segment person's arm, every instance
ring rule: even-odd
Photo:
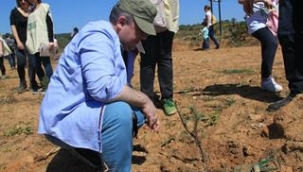
[[[135,90],[130,87],[126,85],[125,85],[123,89],[120,94],[110,101],[116,101],[118,100],[126,102],[136,107],[140,107],[142,111],[146,116],[148,120],[148,123],[147,123],[150,128],[154,130],[158,130],[159,126],[159,122],[156,115],[156,108],[151,100],[143,93],[139,91]]]
[[[17,31],[17,27],[16,25],[15,18],[13,10],[12,11],[10,15],[10,22],[12,34],[16,42],[18,49],[23,50],[25,49],[25,44],[24,46],[20,39]]]
[[[19,37],[18,33],[17,32],[16,26],[15,25],[11,25],[11,28],[12,34],[16,42],[18,49],[22,50],[26,49],[25,48]]]
[[[91,32],[83,33],[89,36],[84,36],[79,45],[79,51],[81,58],[78,59],[81,61],[81,68],[85,82],[86,90],[90,97],[96,101],[107,103],[118,101],[122,101],[127,103],[135,107],[140,108],[148,120],[148,126],[152,129],[157,131],[159,123],[157,120],[156,113],[156,109],[152,101],[143,93],[139,91],[135,90],[128,86],[126,82],[126,78],[119,78],[124,76],[122,72],[123,68],[119,65],[124,65],[122,57],[115,57],[118,55],[114,52],[118,51],[118,49],[113,49],[113,45],[114,41],[110,40],[108,36],[102,33],[94,31],[92,35]]]
[[[47,30],[48,34],[48,38],[49,42],[54,42],[54,35],[53,26],[53,22],[50,16],[49,15],[48,13],[46,17]]]

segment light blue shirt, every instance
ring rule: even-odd
[[[203,39],[208,39],[209,37],[209,31],[207,27],[205,25],[202,30],[201,29]]]
[[[51,79],[46,93],[40,108],[40,116],[39,120],[38,133],[51,135],[60,139],[71,146],[85,148],[101,152],[101,146],[100,133],[102,126],[102,114],[101,110],[106,101],[115,97],[120,94],[123,88],[127,83],[127,78],[125,65],[121,53],[121,45],[117,34],[110,23],[105,21],[89,22],[72,40],[67,46],[61,56],[56,69]]]

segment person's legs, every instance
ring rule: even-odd
[[[127,103],[121,102],[115,102],[105,106],[101,135],[102,153],[102,157],[103,161],[107,164],[111,172],[112,171],[127,172],[131,171],[131,166],[132,150],[133,146],[132,141],[132,117],[133,111],[131,107]]]
[[[209,48],[209,38],[203,38],[203,43],[202,50],[208,50]]]
[[[272,75],[272,69],[276,52],[278,45],[278,41],[277,37],[275,37],[267,27],[265,27],[254,32],[252,35],[253,36],[259,40],[261,44],[261,55],[262,59],[261,66],[261,78],[264,79],[265,79]]]
[[[20,93],[24,91],[27,87],[25,76],[25,67],[27,63],[27,56],[25,51],[23,50],[16,50],[17,62],[17,70],[19,78],[19,83],[18,92]]]
[[[274,79],[272,75],[272,70],[275,56],[278,45],[278,41],[277,37],[273,35],[271,31],[266,27],[265,27],[255,31],[252,35],[252,36],[259,40],[261,44],[261,55],[262,59],[261,66],[261,89],[263,89],[272,92],[278,92],[282,91],[283,87],[277,83]]]
[[[35,77],[37,70],[37,66],[40,65],[40,60],[39,62],[38,56],[35,55],[37,54],[29,54],[28,57],[28,72],[30,83],[30,87],[34,93],[38,91],[38,87],[39,88],[37,83]]]
[[[48,81],[51,77],[53,73],[53,69],[51,64],[50,57],[40,57],[45,70],[46,75],[48,79]]]
[[[136,122],[138,128],[145,124],[145,117],[138,108],[134,108],[130,107],[127,103],[123,102],[115,102],[106,105],[104,110],[102,126],[100,137],[101,150],[102,154],[96,151],[80,148],[76,148],[69,145],[59,139],[52,136],[46,134],[46,139],[56,145],[68,150],[69,151],[78,158],[84,162],[96,168],[100,169],[104,168],[104,162],[107,168],[109,168],[109,172],[119,171],[123,172],[127,172],[131,171],[131,162],[132,152],[133,144],[132,146],[133,119],[133,115],[136,114],[137,124]],[[98,132],[97,129],[96,127],[96,132]]]
[[[303,93],[303,45],[303,25],[302,18],[303,14],[302,5],[303,4],[302,1],[298,0],[297,0],[294,2],[293,9],[293,23],[295,31],[295,62],[294,60],[295,67],[295,71],[293,80],[290,82],[289,86],[291,90],[294,94],[299,94]]]
[[[286,78],[289,82],[288,86],[290,91],[289,95],[283,99],[273,103],[268,106],[268,111],[275,111],[288,104],[299,94],[301,94],[303,90],[303,59],[302,61],[303,53],[302,49],[303,43],[303,38],[302,34],[303,28],[302,23],[300,18],[301,18],[303,14],[300,3],[303,1],[295,0],[290,0],[286,1],[281,1],[279,5],[279,20],[278,35],[281,47],[282,47],[282,51],[284,63]]]
[[[174,36],[174,32],[169,31],[165,31],[158,34],[158,35],[160,42],[160,58],[158,64],[158,79],[160,87],[161,95],[161,99],[163,102],[163,109],[166,115],[172,115],[177,111],[175,105],[173,101],[173,72],[172,51],[172,45]]]
[[[4,58],[2,55],[0,58],[0,68],[2,76],[1,78],[4,79],[6,75],[6,70],[4,64]]]
[[[15,53],[13,53],[9,55],[8,54],[7,59],[8,61],[11,69],[15,69],[15,64],[16,66],[15,61]]]
[[[14,51],[11,56],[11,62],[14,70],[16,67],[16,55]]]
[[[145,53],[140,53],[141,58],[140,65],[140,83],[141,91],[147,95],[151,100],[155,102],[154,97],[154,86],[155,70],[157,61],[160,55],[159,52],[159,45],[157,36],[148,36],[148,37],[145,41],[141,41],[145,51]]]
[[[158,76],[161,94],[161,98],[164,99],[172,99],[173,97],[173,71],[172,52],[172,45],[174,36],[174,32],[168,31],[163,32],[158,34],[160,41],[160,58],[158,64]]]
[[[47,78],[46,79],[48,80],[44,80],[42,81],[42,85],[43,89],[47,89],[48,85],[48,84],[53,73],[52,65],[51,64],[50,57],[40,57],[41,60],[44,67]]]
[[[213,41],[216,46],[216,49],[219,49],[220,47],[220,45],[218,41],[215,36],[213,25],[212,24],[209,28],[209,38]]]

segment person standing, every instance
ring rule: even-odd
[[[28,54],[29,70],[29,75],[31,87],[33,94],[37,92],[39,87],[38,86],[35,78],[36,72],[39,77],[38,68],[40,66],[42,61],[46,75],[46,79],[47,80],[43,79],[42,86],[44,90],[47,89],[48,83],[53,73],[53,71],[51,63],[50,56],[40,56],[40,48],[43,46],[48,46],[50,52],[55,48],[54,37],[53,22],[49,4],[44,3],[40,0],[28,0],[32,5],[32,12],[28,15],[27,32],[27,36],[26,45],[29,55]]]
[[[211,9],[212,8],[208,5],[205,5],[204,8],[205,15],[204,20],[205,21],[207,22],[207,26],[209,31],[209,38],[212,40],[216,47],[216,49],[219,49],[220,48],[220,44],[215,36],[214,25],[215,24],[213,20],[213,15]]]
[[[22,93],[23,92],[27,89],[27,85],[25,75],[25,68],[27,64],[27,52],[25,44],[26,43],[26,39],[27,21],[29,13],[29,2],[26,0],[16,0],[17,7],[16,7],[11,10],[10,17],[10,22],[12,34],[14,38],[16,44],[15,53],[17,57],[17,69],[19,80],[19,85],[17,89],[18,93]]]
[[[101,170],[105,163],[109,172],[130,172],[131,168],[133,143],[133,131],[145,123],[153,130],[157,131],[159,128],[159,122],[156,114],[157,110],[153,103],[145,94],[130,87],[127,82],[127,73],[126,68],[121,51],[121,45],[125,51],[132,51],[141,40],[146,38],[148,34],[156,34],[153,25],[153,20],[157,13],[155,6],[148,0],[120,0],[112,9],[109,18],[109,22],[101,20],[87,23],[66,47],[60,58],[56,69],[50,81],[48,89],[43,99],[40,110],[38,133],[45,135],[48,140],[55,144],[72,152],[84,161]]]
[[[179,28],[179,0],[164,0],[160,3],[164,3],[164,12],[158,13],[159,14],[163,13],[166,21],[166,27],[159,27],[155,24],[157,35],[152,35],[148,36],[146,40],[142,41],[145,53],[140,53],[141,58],[140,67],[140,81],[141,91],[147,95],[153,102],[157,102],[156,96],[154,92],[154,88],[155,72],[157,65],[158,78],[160,89],[161,95],[161,99],[163,106],[164,113],[169,116],[175,114],[177,111],[175,104],[173,100],[173,66],[172,51],[173,39]]]
[[[269,13],[268,11],[275,9],[277,10],[278,2],[277,0],[270,0],[271,7],[266,7],[265,0],[253,3],[253,14],[247,14],[246,20],[247,24],[248,32],[250,34],[255,38],[261,43],[261,60],[262,58],[261,67],[261,89],[271,92],[279,92],[283,89],[281,85],[277,83],[272,75],[272,70],[275,57],[278,45],[278,39],[276,35],[271,31],[267,24],[268,23]],[[239,4],[243,4],[245,0],[238,0]]]
[[[284,66],[286,77],[288,81],[289,94],[283,99],[273,103],[269,105],[268,110],[273,111],[277,110],[293,101],[297,96],[302,95],[303,89],[303,48],[302,50],[303,44],[303,26],[302,19],[303,13],[302,6],[303,4],[301,0],[281,0],[279,6],[279,14],[278,35],[283,54]]]

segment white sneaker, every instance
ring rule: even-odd
[[[262,80],[261,85],[261,89],[271,92],[279,92],[283,90],[283,87],[276,82],[275,81],[273,77],[271,75],[270,77],[264,80]]]

